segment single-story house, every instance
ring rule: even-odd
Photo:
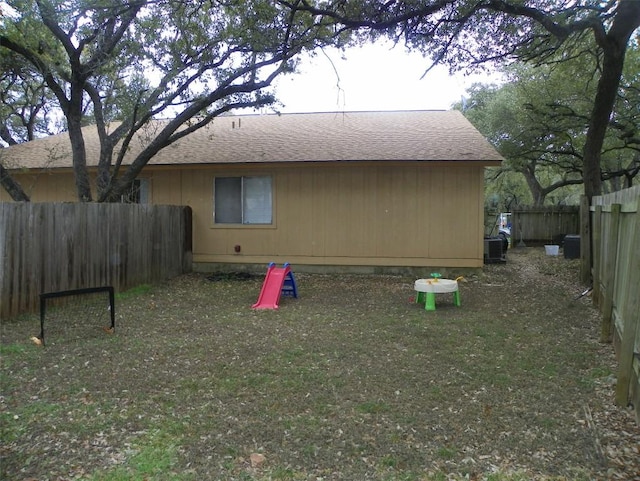
[[[501,165],[502,157],[458,111],[446,111],[406,111],[350,112],[224,116],[160,152],[146,167],[138,180],[138,201],[159,204],[190,205],[193,215],[193,261],[195,270],[209,269],[221,264],[265,264],[272,261],[319,270],[334,268],[366,271],[409,268],[477,268],[483,266],[484,242],[484,167]],[[2,163],[9,168],[34,201],[75,201],[76,197],[68,137],[62,134],[3,149]],[[97,162],[98,141],[95,129],[88,127],[84,130],[90,165]],[[139,139],[125,158],[125,164],[144,140]],[[0,200],[11,200],[2,189]]]

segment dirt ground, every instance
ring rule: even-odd
[[[598,343],[599,317],[577,279],[578,261],[545,255],[543,248],[518,248],[509,252],[506,264],[494,264],[460,281],[461,307],[454,306],[450,295],[438,295],[436,311],[428,312],[414,301],[413,277],[295,274],[300,298],[284,298],[276,311],[253,310],[263,277],[186,275],[156,286],[145,286],[117,297],[115,334],[107,333],[108,313],[75,318],[69,307],[66,317],[48,322],[46,348],[28,340],[39,332],[35,315],[1,322],[0,410],[2,433],[0,478],[10,480],[335,480],[545,480],[640,479],[640,428],[629,408],[613,404],[616,366],[611,344]]]

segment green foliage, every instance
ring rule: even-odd
[[[485,169],[485,209],[489,212],[495,213],[502,212],[509,212],[511,208],[520,205],[529,205],[533,202],[531,192],[521,174],[510,170],[505,166],[499,168],[498,167]]]
[[[149,434],[145,437],[129,459],[126,467],[117,467],[112,470],[101,470],[93,474],[89,479],[93,481],[143,481],[150,479],[166,481],[195,479],[187,473],[171,471],[177,458],[177,448],[175,440],[163,431]]]
[[[139,2],[84,0],[66,2],[19,0],[12,3],[18,14],[0,35],[2,56],[16,56],[42,79],[65,117],[70,134],[78,194],[81,200],[92,200],[92,191],[98,191],[98,200],[118,199],[154,154],[190,132],[206,125],[215,117],[236,108],[260,108],[274,103],[275,97],[269,88],[276,76],[295,70],[297,54],[307,50],[341,41],[341,36],[331,28],[331,24],[284,2],[265,0],[198,1],[194,2],[162,1]],[[128,167],[119,169],[134,133],[144,129],[158,115],[174,119],[160,131],[146,137],[147,145]],[[100,159],[89,159],[83,145],[80,125],[95,124],[101,139]],[[99,164],[97,185],[91,188],[87,171],[89,162]],[[116,120],[122,122],[112,127],[109,123]]]
[[[125,291],[118,293],[116,296],[117,299],[125,299],[138,296],[143,294],[147,294],[153,290],[153,286],[146,284],[141,284],[131,288]]]
[[[576,203],[578,193],[573,185],[582,184],[583,157],[596,85],[594,79],[597,74],[598,58],[590,44],[584,41],[579,52],[567,51],[558,56],[558,63],[538,66],[514,65],[504,71],[508,82],[501,86],[476,84],[469,89],[469,97],[464,106],[458,105],[469,119],[507,159],[501,171],[488,171],[488,178],[499,182],[488,182],[487,198],[491,199],[493,194],[498,194],[501,198],[519,201],[528,198],[523,193],[522,185],[527,185],[534,203],[541,204],[553,195],[553,203]],[[634,107],[640,102],[639,91],[632,87],[635,73],[640,69],[637,46],[632,45],[627,66],[603,149],[601,164],[604,177],[614,179],[620,176],[634,177],[638,170],[637,141],[637,127],[640,123],[640,112]],[[522,174],[524,182],[515,180],[508,172]]]
[[[0,113],[1,125],[0,142],[10,145],[28,141],[40,136],[51,134],[56,127],[53,117],[54,111],[53,104],[54,96],[46,87],[43,77],[19,56],[11,52],[0,49]]]

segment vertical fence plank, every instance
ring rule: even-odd
[[[592,241],[593,249],[592,286],[592,298],[596,307],[599,307],[602,303],[602,291],[601,286],[604,261],[604,246],[603,248],[604,240],[602,234],[602,206],[596,206],[593,216],[593,237]]]
[[[8,288],[8,244],[10,235],[9,230],[12,223],[8,220],[9,210],[6,203],[0,203],[0,301],[8,298],[4,290]]]
[[[594,197],[592,210],[596,210],[600,205],[603,217],[601,224],[602,235],[605,240],[617,222],[613,219],[617,210],[613,205],[622,204],[619,214],[617,248],[616,256],[618,260],[613,285],[612,333],[615,343],[618,365],[615,399],[618,405],[625,406],[629,403],[632,396],[635,401],[636,418],[640,420],[640,379],[638,375],[640,360],[640,282],[640,209],[640,185],[604,196]],[[603,258],[600,265],[605,266],[610,260]]]
[[[607,245],[606,252],[602,252],[605,263],[602,266],[602,301],[601,308],[602,318],[600,342],[609,342],[612,334],[612,323],[613,305],[615,281],[615,275],[617,268],[618,240],[620,225],[620,220],[621,204],[612,204],[608,231],[606,236],[607,240]],[[602,234],[598,237],[605,238]],[[594,285],[596,284],[594,275]]]
[[[193,241],[192,218],[193,214],[190,206],[186,206],[180,209],[181,215],[181,229],[184,234],[182,249],[185,253],[181,268],[183,270],[189,269],[192,264],[193,254]]]
[[[580,279],[583,284],[586,285],[590,284],[591,280],[592,253],[591,250],[591,221],[589,200],[586,196],[582,196],[580,206],[580,233],[581,237],[580,250],[580,263],[581,267],[580,274]]]

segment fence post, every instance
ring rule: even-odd
[[[590,209],[589,200],[586,195],[581,196],[580,209],[580,219],[581,239],[580,243],[581,249],[581,259],[580,280],[585,285],[589,285],[591,281],[591,268],[592,264],[591,247],[591,236],[590,213]]]
[[[603,296],[601,308],[602,317],[600,342],[609,342],[612,334],[612,324],[613,302],[615,282],[615,275],[617,268],[618,238],[619,236],[621,204],[612,204],[611,207],[609,233],[606,252],[602,252],[602,248],[599,249],[604,258],[603,272],[600,273],[603,280]],[[601,281],[594,274],[594,286]]]
[[[183,257],[182,272],[184,273],[192,271],[193,245],[193,218],[192,209],[189,205],[182,207],[182,215],[184,234],[183,243]]]
[[[635,341],[637,331],[640,327],[640,295],[637,290],[640,283],[640,256],[636,255],[629,260],[631,264],[628,278],[624,287],[626,291],[622,312],[623,330],[621,334],[621,342],[619,351],[618,370],[616,389],[616,403],[621,406],[627,406],[629,399],[630,385],[632,377]],[[635,230],[633,234],[633,245],[640,245],[640,202],[638,202],[635,218]]]

